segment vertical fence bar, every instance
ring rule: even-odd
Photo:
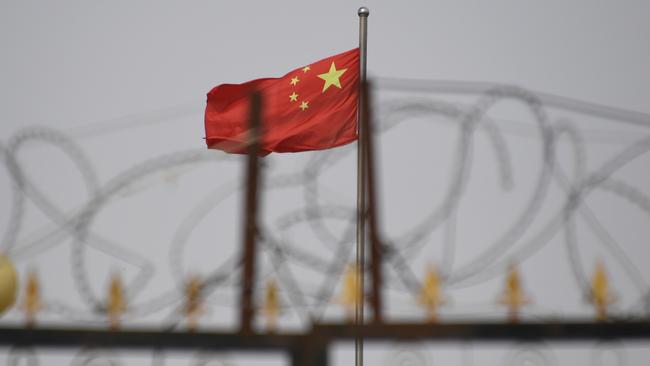
[[[260,148],[262,99],[259,92],[254,92],[251,96],[250,123],[248,137],[248,148],[246,182],[246,193],[244,207],[244,212],[242,266],[242,279],[240,307],[240,330],[243,334],[252,332],[252,326],[254,318],[254,312],[253,295],[255,275],[256,242],[257,230],[258,195],[260,175],[260,170],[258,153]]]
[[[366,173],[368,201],[368,218],[370,242],[370,267],[372,286],[370,295],[370,302],[373,309],[373,323],[381,323],[383,319],[382,284],[382,242],[379,235],[378,218],[378,204],[376,192],[377,184],[376,169],[376,152],[373,138],[373,134],[371,102],[371,83],[366,80],[365,87],[364,109],[365,111],[364,128],[366,152]]]

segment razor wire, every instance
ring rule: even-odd
[[[477,285],[503,274],[510,262],[527,260],[559,234],[563,234],[568,260],[580,291],[586,294],[588,285],[575,230],[577,217],[585,221],[615,261],[620,264],[639,292],[639,302],[648,298],[648,284],[643,273],[595,215],[585,199],[596,190],[606,192],[638,209],[643,215],[650,216],[650,196],[632,184],[616,177],[617,171],[650,151],[650,134],[629,145],[598,168],[590,171],[586,165],[585,137],[570,119],[551,120],[545,102],[569,110],[572,103],[511,86],[493,86],[473,92],[476,97],[473,103],[459,104],[432,97],[397,98],[374,104],[378,136],[414,119],[437,123],[440,119],[459,130],[451,160],[451,170],[442,202],[422,202],[430,208],[425,216],[402,232],[384,238],[386,286],[416,297],[421,285],[410,264],[431,241],[432,234],[443,231],[441,271],[444,285],[451,289]],[[49,310],[74,321],[97,322],[105,311],[104,300],[93,290],[85,251],[91,247],[137,268],[138,274],[126,284],[126,295],[133,300],[150,285],[156,271],[151,260],[122,244],[94,232],[92,226],[98,214],[112,201],[138,183],[159,174],[181,168],[195,169],[236,160],[233,156],[216,151],[193,150],[176,152],[152,158],[128,168],[105,182],[100,182],[95,166],[78,143],[61,131],[46,127],[29,127],[18,131],[0,144],[0,153],[10,181],[9,215],[0,249],[17,263],[70,240],[70,268],[75,288],[87,307],[83,310],[55,299],[48,302]],[[320,318],[332,300],[350,257],[354,238],[355,207],[330,202],[324,198],[323,174],[352,153],[353,149],[348,146],[312,155],[305,166],[290,173],[276,174],[269,168],[263,189],[268,192],[289,187],[302,189],[302,206],[283,213],[273,221],[260,224],[260,253],[267,258],[278,277],[283,297],[303,322]],[[518,103],[530,113],[540,151],[539,169],[530,193],[523,208],[500,235],[471,260],[459,267],[455,265],[456,237],[463,214],[460,208],[472,177],[475,137],[482,133],[489,143],[501,189],[506,193],[515,186],[513,157],[504,132],[489,110],[505,101]],[[242,182],[227,179],[221,186],[209,191],[179,223],[169,244],[168,267],[175,281],[169,288],[148,299],[140,299],[130,305],[127,319],[136,319],[158,311],[174,308],[182,299],[183,286],[188,270],[183,267],[185,251],[195,229],[215,208],[242,188]],[[28,144],[50,145],[64,153],[81,174],[87,200],[79,207],[67,210],[57,206],[29,177],[19,153]],[[241,260],[231,255],[206,276],[202,295],[207,298],[222,288],[240,285],[235,275]],[[559,210],[528,238],[547,198],[549,187],[556,182],[564,191],[564,201]],[[317,243],[332,252],[330,257],[312,254],[286,234],[295,227],[308,227]],[[28,240],[20,239],[27,202],[31,203],[50,220],[49,224],[30,233]],[[574,175],[567,175],[557,155],[558,139],[566,137],[572,152]],[[612,118],[624,117],[622,112],[580,104],[575,110]],[[307,283],[293,272],[295,266],[317,273],[324,279],[320,284]],[[634,114],[630,120],[636,126],[648,126],[642,115]],[[333,229],[326,224],[331,220],[343,223],[343,230]]]

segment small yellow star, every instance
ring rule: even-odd
[[[300,109],[304,111],[305,110],[309,107],[308,104],[310,102],[304,101],[302,101],[300,106],[299,107]]]
[[[288,97],[290,98],[290,102],[298,101],[297,100],[297,99],[299,95],[294,92]]]
[[[332,85],[337,86],[340,90],[341,86],[339,78],[348,69],[337,70],[334,62],[333,61],[328,72],[323,74],[320,74],[317,76],[325,81],[322,92],[324,92]]]
[[[295,78],[294,76],[291,80],[290,84],[294,86],[300,81],[298,77],[296,76]]]
[[[311,70],[310,66],[307,66],[302,69],[305,74],[306,72]]]

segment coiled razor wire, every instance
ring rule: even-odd
[[[430,211],[402,233],[385,237],[383,251],[386,264],[386,286],[416,296],[421,284],[409,263],[419,256],[436,231],[443,232],[441,272],[445,287],[456,288],[477,285],[502,274],[512,261],[521,262],[533,255],[559,233],[563,233],[567,254],[577,285],[584,294],[588,291],[588,283],[581,257],[575,222],[578,216],[586,223],[612,257],[620,264],[639,292],[640,309],[650,308],[648,285],[642,272],[600,221],[585,200],[594,190],[604,191],[622,200],[650,218],[650,196],[614,175],[621,169],[650,151],[650,134],[629,145],[597,169],[589,171],[586,164],[585,137],[568,118],[552,121],[547,114],[547,103],[556,108],[574,110],[649,128],[650,121],[640,114],[632,114],[537,93],[510,86],[467,85],[463,88],[449,84],[441,87],[478,96],[475,103],[467,105],[446,102],[432,97],[388,100],[374,106],[377,126],[375,134],[382,134],[413,119],[449,123],[459,130],[443,202],[429,202]],[[97,322],[105,312],[104,300],[91,288],[85,250],[91,247],[138,268],[137,275],[125,285],[128,298],[133,301],[150,283],[156,268],[148,258],[111,239],[93,232],[91,224],[108,203],[126,193],[139,182],[162,173],[195,168],[201,165],[235,161],[236,157],[220,152],[200,150],[183,151],[152,158],[130,167],[106,182],[100,182],[93,164],[80,146],[63,132],[46,127],[31,127],[20,130],[0,145],[0,155],[10,178],[12,196],[8,203],[10,212],[0,249],[19,263],[71,238],[71,270],[75,287],[87,309],[79,309],[55,299],[47,302],[49,310],[76,321]],[[269,170],[263,188],[268,191],[294,187],[302,188],[303,206],[280,214],[274,222],[262,222],[259,229],[261,254],[267,256],[288,306],[305,322],[322,317],[351,258],[354,238],[355,207],[325,199],[322,174],[353,153],[354,149],[348,146],[312,154],[307,164],[291,173],[277,174]],[[481,133],[485,135],[495,159],[497,175],[502,189],[507,192],[515,186],[512,156],[502,129],[489,113],[496,105],[506,101],[521,104],[531,115],[540,149],[539,169],[531,193],[522,209],[502,233],[471,260],[458,268],[454,265],[457,242],[456,237],[462,217],[460,206],[472,177],[475,135]],[[170,288],[149,299],[141,299],[130,306],[127,319],[136,319],[161,310],[179,308],[187,271],[182,265],[189,238],[200,222],[226,199],[240,190],[242,182],[226,181],[222,185],[207,193],[179,223],[169,245],[169,269],[175,282]],[[55,204],[29,177],[19,155],[26,144],[45,144],[57,148],[69,158],[80,173],[85,187],[86,201],[78,208],[65,210]],[[202,296],[209,297],[222,287],[239,285],[236,275],[241,260],[233,256],[226,258],[206,276]],[[564,202],[559,210],[530,236],[532,225],[538,218],[552,182],[556,182],[564,191]],[[331,256],[314,255],[290,238],[289,230],[307,225],[317,242],[330,250]],[[49,224],[18,240],[25,218],[25,206],[28,200],[50,220]],[[560,138],[566,138],[571,150],[574,170],[568,175],[558,160],[556,149]],[[294,273],[296,265],[324,276],[321,284],[308,284]],[[327,225],[328,220],[343,223],[343,228],[333,229]]]

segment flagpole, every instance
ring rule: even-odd
[[[355,322],[357,327],[363,326],[364,318],[365,290],[364,288],[365,268],[365,226],[367,209],[366,198],[366,175],[367,171],[366,166],[366,155],[364,125],[363,121],[366,117],[366,112],[364,109],[367,104],[363,102],[365,97],[366,68],[367,58],[367,19],[369,15],[369,9],[365,7],[358,8],[359,24],[360,77],[359,90],[359,97],[357,119],[357,132],[358,136],[357,149],[357,200],[356,263],[359,281],[359,298],[356,303],[355,312]],[[360,335],[355,338],[355,366],[363,366],[363,337]]]

